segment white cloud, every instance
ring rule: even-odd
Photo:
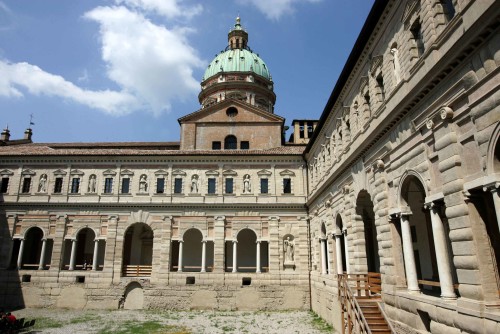
[[[178,3],[183,1],[181,0],[115,0],[115,3],[120,4],[124,4],[132,8],[147,12],[151,12],[170,18],[181,17],[186,18],[190,18],[201,13],[203,9],[202,5],[199,4],[194,6],[182,6]]]
[[[317,3],[323,0],[238,0],[239,3],[244,4],[251,4],[258,8],[260,11],[270,19],[278,20],[284,15],[293,13],[295,9],[295,5],[302,3]]]
[[[30,94],[37,95],[55,96],[63,98],[112,114],[123,114],[128,113],[140,107],[139,103],[135,97],[123,91],[121,92],[106,90],[98,91],[85,90],[64,79],[63,77],[46,72],[36,66],[24,62],[20,63],[10,63],[6,61],[0,60],[0,92],[0,96],[19,98],[23,96],[21,89],[27,90]]]
[[[198,56],[196,50],[189,45],[185,35],[191,30],[185,28],[171,29],[155,24],[139,13],[122,6],[114,7],[98,7],[86,13],[83,17],[100,23],[100,37],[102,44],[102,57],[106,64],[108,77],[125,90],[131,93],[144,103],[150,106],[152,111],[157,114],[170,109],[172,101],[176,99],[183,100],[194,95],[200,90],[199,82],[193,76],[193,69],[204,67],[204,63]],[[129,1],[140,1],[144,2],[147,0],[125,0]],[[150,1],[155,3],[160,1]]]

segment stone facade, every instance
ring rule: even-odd
[[[202,80],[201,109],[180,119],[181,143],[41,144],[32,144],[28,138],[14,143],[5,132],[0,146],[2,187],[0,260],[2,264],[0,294],[3,303],[43,306],[88,308],[255,309],[312,309],[340,329],[341,323],[337,274],[381,272],[383,307],[395,330],[402,333],[500,333],[500,198],[498,192],[500,181],[500,69],[499,5],[495,0],[393,0],[376,2],[319,121],[303,120],[294,121],[295,131],[307,125],[315,128],[311,138],[306,130],[288,143],[283,143],[283,118],[274,114],[274,94],[269,72],[218,72]],[[229,36],[229,53],[237,43],[247,48],[247,36],[238,22]],[[230,85],[239,95],[218,96],[219,89]],[[252,94],[257,92],[268,96],[261,106]],[[231,86],[229,78],[238,78],[236,86]]]
[[[500,7],[496,1],[401,1],[377,2],[371,14],[379,17],[377,21],[367,22],[325,110],[314,136],[307,149],[309,196],[307,202],[311,218],[312,288],[312,309],[335,322],[337,284],[335,277],[338,272],[358,273],[378,272],[382,274],[382,294],[386,312],[398,332],[407,333],[427,332],[440,333],[495,333],[500,331],[499,227],[500,200],[498,196],[500,110],[498,106],[500,51],[498,20]]]

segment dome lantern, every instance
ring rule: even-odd
[[[247,48],[248,40],[248,33],[242,28],[241,24],[241,20],[239,16],[236,18],[236,22],[233,29],[229,32],[228,37],[229,48],[232,49],[243,49]]]

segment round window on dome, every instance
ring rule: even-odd
[[[226,111],[226,115],[229,117],[234,117],[238,115],[238,111],[237,108],[233,107],[229,107]]]

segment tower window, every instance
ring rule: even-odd
[[[212,150],[221,150],[221,142],[219,141],[213,141],[212,144]]]
[[[283,193],[288,194],[292,193],[291,192],[291,179],[289,178],[283,178]]]
[[[261,178],[260,181],[260,193],[263,194],[267,194],[268,192],[268,179],[266,178]]]
[[[9,178],[7,177],[3,177],[1,181],[0,193],[7,193],[9,181]]]
[[[78,178],[73,178],[72,180],[71,189],[71,193],[78,193],[79,191],[80,179]]]
[[[54,192],[55,193],[61,193],[62,191],[63,179],[62,177],[58,177],[55,179]]]
[[[226,178],[225,183],[225,193],[228,194],[232,194],[233,192],[233,178]]]
[[[226,115],[229,117],[234,117],[238,115],[238,111],[237,108],[233,107],[229,107],[226,111]]]
[[[215,194],[216,192],[216,179],[214,178],[209,178],[208,181],[208,193],[211,194]]]
[[[174,193],[177,194],[181,194],[182,192],[182,178],[175,178],[174,183]]]
[[[249,141],[241,141],[240,145],[240,149],[244,150],[248,150],[249,148]]]
[[[113,189],[113,178],[105,178],[104,193],[112,193]]]
[[[232,150],[237,149],[237,138],[233,135],[229,135],[225,138],[224,145],[224,149],[228,149]]]
[[[22,192],[23,193],[29,193],[30,191],[31,182],[31,178],[28,177],[23,179]]]
[[[125,194],[129,193],[130,183],[130,179],[128,178],[123,178],[122,182],[122,186],[121,193]]]
[[[166,178],[157,178],[156,191],[157,194],[161,194],[164,193],[165,179]]]

